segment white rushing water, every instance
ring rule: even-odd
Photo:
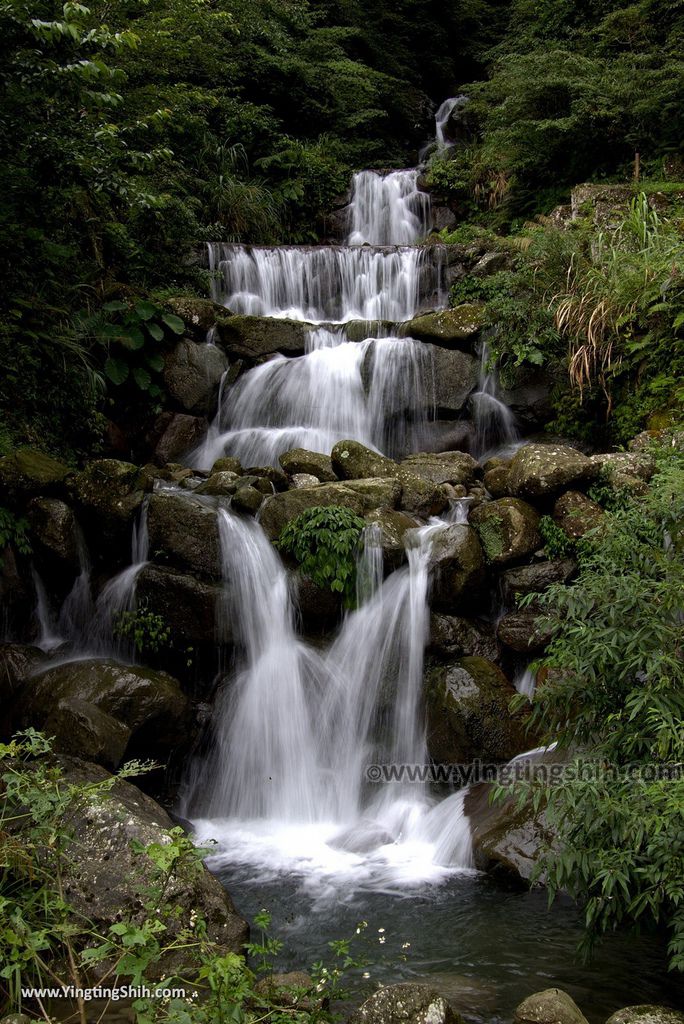
[[[478,458],[482,459],[495,452],[510,448],[519,441],[519,435],[514,414],[500,397],[499,386],[498,369],[490,364],[490,352],[486,343],[482,343],[480,354],[480,370],[477,390],[471,395],[470,400],[475,429],[475,436],[473,454]]]
[[[360,171],[353,177],[351,200],[348,210],[350,229],[347,241],[350,246],[371,245],[379,246],[398,245],[413,245],[422,239],[429,231],[430,217],[430,195],[418,188],[418,170],[414,169],[394,171],[388,174],[369,170]]]
[[[343,333],[321,328],[308,336],[306,355],[295,358],[279,356],[245,373],[232,388],[222,392],[218,412],[202,445],[191,461],[199,468],[208,469],[224,454],[237,456],[245,466],[278,464],[278,456],[297,446],[328,454],[337,441],[353,438],[393,456],[420,446],[433,407],[425,405],[425,395],[434,392],[430,385],[432,370],[431,350],[411,339],[381,338],[354,343],[347,341]]]
[[[464,106],[468,98],[464,95],[458,95],[458,96],[446,99],[438,108],[435,115],[436,141],[438,149],[445,149],[454,145],[453,140],[449,138],[447,130],[449,121],[454,111]]]
[[[216,746],[195,782],[189,808],[200,806],[202,817],[195,820],[198,837],[219,840],[214,863],[255,863],[265,869],[301,872],[317,887],[344,878],[349,885],[374,888],[435,880],[453,871],[471,868],[469,829],[460,798],[439,805],[424,782],[392,782],[379,785],[372,765],[426,764],[427,756],[421,706],[423,654],[428,624],[428,558],[435,524],[412,532],[407,565],[379,584],[358,610],[348,615],[330,649],[322,655],[298,640],[294,626],[294,611],[284,567],[259,525],[221,509],[220,532],[226,592],[225,612],[238,627],[240,656],[235,676],[224,685],[215,726]]]

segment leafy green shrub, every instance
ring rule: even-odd
[[[131,379],[139,390],[147,392],[152,398],[161,395],[161,388],[153,379],[152,374],[159,374],[164,368],[164,358],[159,349],[172,337],[183,334],[185,327],[182,319],[147,300],[138,299],[130,301],[114,300],[104,304],[102,311],[105,315],[104,323],[100,320],[90,321],[96,342],[105,348],[107,357],[104,363],[104,373],[110,382],[118,386]]]
[[[558,559],[567,557],[575,551],[575,544],[562,528],[555,523],[551,516],[543,515],[539,523],[539,532],[544,543],[544,551],[550,559]]]
[[[539,599],[556,630],[542,664],[548,673],[532,707],[532,724],[546,740],[592,760],[592,774],[568,774],[557,784],[532,783],[536,805],[544,804],[560,843],[560,852],[548,851],[538,871],[546,873],[551,895],[567,890],[583,903],[586,931],[582,949],[588,954],[598,937],[619,927],[643,928],[665,926],[670,932],[670,966],[684,970],[684,923],[682,881],[684,874],[684,831],[681,824],[684,801],[684,683],[682,597],[684,590],[684,453],[671,448],[661,450],[649,493],[604,516],[600,537],[585,537],[578,550],[579,574],[571,586],[554,586]],[[522,787],[521,800],[529,798],[529,789]]]
[[[146,601],[142,601],[135,610],[119,612],[114,623],[113,632],[120,637],[131,641],[135,650],[140,654],[151,653],[157,653],[169,645],[170,637],[170,629],[161,616],[152,612]]]
[[[355,598],[356,556],[362,531],[366,525],[364,521],[349,509],[339,506],[309,508],[287,524],[280,536],[278,546],[297,560],[304,574],[320,587],[342,594],[346,605],[351,606]]]
[[[0,506],[0,569],[4,563],[2,553],[4,548],[9,545],[13,546],[20,555],[30,555],[32,549],[28,534],[29,524],[26,518],[17,516],[5,507]]]

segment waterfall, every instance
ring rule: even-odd
[[[413,245],[428,233],[430,216],[430,199],[428,194],[417,189],[418,169],[396,171],[386,174],[370,170],[361,171],[353,176],[351,201],[348,209],[350,225],[348,245]]]
[[[515,688],[520,694],[525,694],[531,698],[534,694],[536,687],[536,673],[533,672],[530,666],[526,666],[515,674],[513,681]]]
[[[423,297],[435,295],[436,304],[445,305],[441,247],[386,247],[382,248],[337,246],[270,248],[220,243],[207,243],[209,266],[212,273],[212,297],[235,313],[301,320],[314,323],[343,323],[352,320],[384,320],[403,322],[414,316]]]
[[[226,454],[238,457],[244,465],[278,465],[278,456],[298,446],[328,454],[337,441],[352,438],[391,455],[401,455],[420,446],[433,411],[422,396],[435,390],[429,387],[432,371],[431,350],[409,338],[381,338],[355,343],[346,340],[343,332],[321,328],[308,336],[306,355],[295,358],[279,356],[247,372],[222,395],[217,415],[202,446],[192,459],[197,468],[210,469],[216,459]]]
[[[422,711],[423,654],[428,632],[428,571],[431,536],[446,525],[439,521],[410,532],[407,566],[394,573],[345,618],[337,637],[323,656],[297,639],[287,573],[259,525],[220,509],[219,524],[225,584],[225,612],[238,632],[238,663],[233,677],[225,681],[217,712],[214,749],[191,787],[189,814],[200,808],[205,817],[194,819],[198,835],[219,838],[217,862],[288,863],[290,870],[305,861],[309,871],[315,860],[321,873],[351,872],[360,884],[376,887],[401,879],[419,881],[470,866],[468,826],[460,803],[453,802],[435,818],[436,803],[425,781],[372,786],[366,778],[368,765],[426,764],[427,756]],[[365,542],[373,546],[372,531]]]
[[[481,459],[499,449],[504,449],[518,441],[519,436],[514,415],[510,409],[499,397],[498,370],[490,365],[490,352],[487,344],[483,342],[481,346],[478,388],[470,397],[475,427],[475,436],[473,454]]]
[[[382,583],[384,572],[382,540],[382,531],[376,523],[365,527],[362,534],[356,566],[356,603],[359,608],[372,599],[379,589]]]
[[[32,567],[32,578],[36,597],[35,616],[38,626],[39,634],[34,644],[43,651],[47,653],[57,648],[64,642],[64,638],[58,633],[46,589],[42,579],[36,569]]]
[[[455,97],[446,99],[439,107],[436,112],[435,119],[436,132],[435,137],[438,149],[441,150],[454,146],[454,142],[447,136],[446,131],[448,123],[454,110],[463,106],[467,102],[467,98],[464,94]]]
[[[93,615],[93,604],[91,586],[91,567],[90,558],[86,542],[81,530],[77,527],[76,534],[79,565],[79,573],[61,608],[59,619],[58,629],[68,643],[75,646],[81,644],[86,635]]]

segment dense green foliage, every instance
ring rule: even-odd
[[[570,754],[569,770],[559,784],[537,788],[536,800],[547,802],[547,812],[560,840],[560,852],[550,852],[542,866],[552,894],[567,889],[583,902],[587,929],[584,947],[587,952],[598,937],[620,926],[649,927],[662,924],[670,930],[670,965],[684,970],[684,732],[684,683],[682,595],[684,591],[684,455],[671,447],[660,452],[659,468],[649,493],[604,516],[601,526],[578,543],[579,573],[572,586],[554,586],[542,599],[543,610],[554,622],[556,633],[542,664],[545,670],[533,702],[532,725]]]
[[[290,554],[297,560],[303,573],[319,586],[343,595],[345,603],[348,607],[354,603],[356,580],[356,557],[362,531],[366,525],[364,520],[348,509],[341,506],[309,508],[287,524],[280,536],[278,543],[281,550]]]
[[[243,958],[222,948],[207,935],[207,923],[196,909],[189,915],[189,926],[178,927],[179,907],[170,893],[173,879],[188,879],[203,871],[202,857],[208,852],[197,848],[179,827],[164,834],[165,841],[145,845],[134,839],[130,845],[140,862],[139,878],[130,880],[139,900],[140,914],[114,921],[104,934],[70,904],[66,894],[74,825],[79,815],[88,815],[116,794],[116,780],[135,776],[154,766],[131,762],[116,775],[93,783],[70,783],[43,736],[31,730],[0,746],[0,1011],[6,1002],[12,1013],[24,1008],[49,1023],[53,1007],[40,1001],[22,1008],[21,987],[72,986],[82,990],[95,986],[141,985],[153,993],[164,970],[163,988],[186,993],[162,999],[143,995],[131,1004],[137,1024],[244,1024],[255,1020],[272,1024],[311,1024],[332,1019],[322,1000],[340,997],[342,972],[355,965],[346,939],[329,943],[334,959],[329,966],[319,963],[312,968],[313,990],[292,989],[287,1002],[258,987],[259,975],[271,974],[273,959],[283,944],[267,935],[269,916],[262,912],[255,921],[261,936],[246,947],[256,966],[252,970]],[[74,1016],[86,1024],[86,1004],[82,997],[74,998]],[[182,969],[167,967],[174,952],[182,951]]]

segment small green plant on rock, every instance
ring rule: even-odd
[[[355,558],[362,531],[366,525],[364,520],[348,509],[340,506],[308,508],[285,526],[277,545],[297,560],[303,573],[317,585],[343,595],[345,605],[349,607],[353,605],[355,593],[356,565]]]
[[[29,525],[27,520],[23,517],[18,517],[6,507],[0,506],[0,569],[4,563],[2,552],[7,546],[12,545],[20,555],[30,555],[32,550],[28,533]]]
[[[168,646],[170,641],[170,629],[162,617],[150,610],[147,602],[143,600],[135,610],[123,611],[116,616],[113,632],[121,638],[132,641],[134,648],[139,654],[150,653],[157,653],[162,649]]]
[[[575,545],[573,541],[560,526],[558,526],[550,516],[546,515],[541,517],[539,524],[539,532],[543,540],[545,552],[550,559],[561,559],[572,555],[575,549]]]

